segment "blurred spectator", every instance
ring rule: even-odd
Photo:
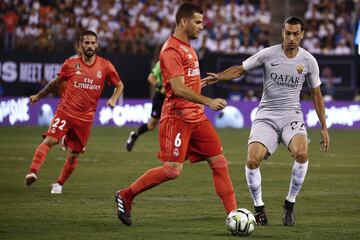
[[[354,34],[354,29],[352,17],[352,12],[354,8],[354,4],[353,1],[345,0],[307,0],[307,10],[304,16],[308,28],[303,43],[303,47],[313,54],[335,55],[349,55],[354,53],[354,46],[353,42]]]
[[[4,26],[4,50],[12,50],[14,49],[15,41],[15,32],[19,17],[18,16],[13,6],[10,6],[8,11],[6,11],[2,17],[2,19]]]
[[[0,25],[0,35],[4,37],[4,47],[11,50],[15,48],[30,51],[71,51],[72,45],[79,33],[85,29],[90,29],[98,33],[100,51],[115,53],[145,54],[162,44],[173,31],[175,24],[174,17],[176,8],[180,4],[181,0],[166,0],[162,1],[150,0],[59,0],[52,1],[38,0],[15,0],[13,1],[0,1],[0,14],[5,26]],[[240,53],[240,47],[245,43],[252,53],[269,45],[269,27],[271,16],[267,0],[259,0],[255,1],[245,0],[240,1],[236,0],[218,1],[205,0],[200,2],[205,10],[203,36],[193,43],[196,50],[216,51],[233,54]]]

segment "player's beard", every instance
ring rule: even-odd
[[[96,51],[95,49],[86,49],[88,50],[83,49],[83,53],[87,59],[89,59],[94,56],[94,55]]]
[[[189,39],[190,40],[194,40],[198,38],[199,34],[200,33],[193,30],[189,29],[187,31],[187,35]]]

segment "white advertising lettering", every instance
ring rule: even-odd
[[[360,121],[360,105],[351,105],[347,106],[339,107],[333,106],[325,109],[327,127],[331,128],[330,127],[335,124],[346,126],[353,126],[355,122],[356,122]],[[306,115],[306,124],[310,127],[315,127],[319,121],[315,110],[311,109]]]
[[[28,121],[30,117],[29,114],[29,108],[28,103],[29,105],[29,99],[27,98],[21,98],[17,99],[13,99],[2,101],[0,101],[0,123],[3,123],[5,118],[9,116],[9,124],[14,125],[17,121],[22,122]]]
[[[42,64],[40,63],[20,63],[20,79],[19,77],[20,82],[40,82],[42,78]]]
[[[56,78],[58,72],[60,72],[61,66],[61,64],[44,64],[44,79],[48,81],[50,81]]]
[[[108,124],[110,120],[113,120],[114,124],[118,126],[122,126],[126,124],[127,122],[142,123],[146,123],[148,120],[151,113],[152,105],[151,103],[143,103],[145,104],[140,104],[134,105],[126,104],[123,106],[116,106],[112,109],[109,107],[102,107],[102,108],[99,113],[99,120],[102,125],[107,124]]]
[[[18,76],[17,71],[17,65],[15,62],[11,61],[5,61],[7,62],[0,63],[0,75],[1,79],[5,82],[12,82],[16,81]]]

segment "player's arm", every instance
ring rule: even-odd
[[[61,81],[59,77],[56,77],[55,79],[49,82],[48,83],[44,88],[40,90],[37,94],[33,95],[30,96],[30,104],[34,104],[35,103],[41,99],[46,96],[50,93],[53,93],[57,91],[59,86],[60,86]]]
[[[233,66],[219,73],[215,73],[207,72],[208,76],[202,79],[201,81],[202,87],[216,83],[218,81],[225,81],[234,79],[240,77],[246,73],[246,72],[241,64],[237,66]]]
[[[325,108],[325,107],[322,94],[319,86],[315,88],[311,88],[311,96],[315,109],[321,125],[321,130],[322,140],[321,145],[322,143],[321,150],[324,151],[328,151],[329,149],[330,143],[330,139],[326,123]]]
[[[111,97],[109,98],[107,102],[107,106],[114,107],[115,107],[116,103],[116,102],[123,92],[124,87],[122,82],[120,80],[119,82],[115,84],[115,88],[113,93]]]
[[[176,96],[181,97],[188,100],[192,102],[203,104],[209,106],[211,109],[216,111],[225,108],[227,103],[224,99],[216,98],[217,99],[212,99],[197,93],[190,88],[185,85],[184,82],[184,76],[178,76],[171,78],[169,81],[171,85],[173,91]]]

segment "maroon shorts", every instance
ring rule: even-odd
[[[180,119],[174,118],[167,118],[162,120],[160,124],[159,134],[160,150],[158,157],[162,162],[177,162],[182,163],[187,159],[192,163],[204,160],[205,157],[212,157],[223,153],[220,140],[214,128],[208,119],[200,122],[192,123],[186,122]]]
[[[90,134],[92,123],[90,122],[85,122],[71,117],[66,115],[61,112],[57,112],[53,119],[45,135],[55,138],[59,141],[65,134],[67,138],[67,146],[72,150],[76,152],[84,152],[86,144]]]

